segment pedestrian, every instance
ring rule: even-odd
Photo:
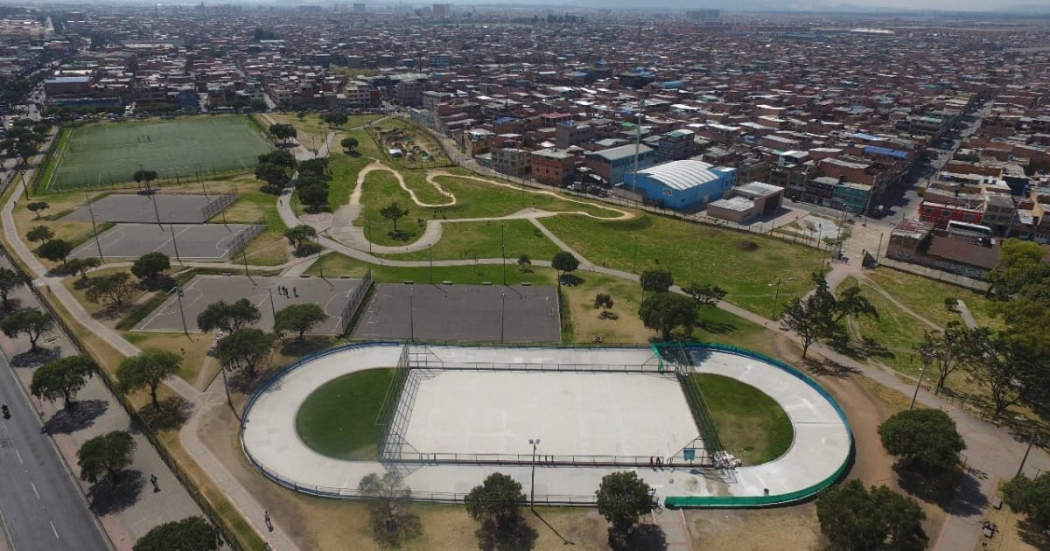
[[[296,298],[298,298],[299,294],[298,296],[297,288],[293,287],[293,291]]]
[[[273,527],[271,519],[269,513],[268,515],[268,511],[264,511],[265,524],[266,524],[268,531],[273,532]]]
[[[150,481],[154,488],[154,493],[156,493],[160,491],[159,485],[158,483],[158,479],[155,474],[151,474],[150,479]]]

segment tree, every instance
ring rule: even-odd
[[[55,322],[52,317],[39,310],[31,308],[24,308],[13,313],[0,320],[0,331],[10,338],[16,338],[20,334],[25,334],[30,340],[32,353],[38,351],[37,341],[43,334],[53,328]]]
[[[1023,475],[1013,478],[1002,487],[1004,501],[1015,511],[1025,514],[1030,522],[1039,530],[1050,530],[1050,473],[1043,472],[1032,480]]]
[[[346,137],[341,140],[340,145],[345,149],[347,154],[353,154],[355,151],[359,144],[358,139],[351,137]]]
[[[876,319],[878,318],[878,313],[874,307],[862,294],[860,286],[853,286],[841,292],[840,296],[836,298],[828,292],[833,299],[834,306],[831,313],[831,324],[836,325],[846,316],[852,315],[857,316],[864,315]]]
[[[972,380],[989,389],[995,407],[993,416],[998,419],[1007,408],[1035,394],[1046,393],[1050,386],[1050,372],[1046,368],[1046,359],[1030,346],[1029,342],[1004,332],[989,337],[987,333],[978,341],[974,343],[973,361],[969,364],[969,373]]]
[[[517,266],[518,264],[519,271],[525,271],[528,267],[532,265],[531,260],[527,254],[522,254],[517,261]]]
[[[2,302],[2,309],[6,311],[11,308],[11,302],[9,296],[10,292],[22,285],[29,285],[30,279],[21,272],[2,267],[0,267],[0,302]]]
[[[317,236],[317,231],[311,226],[304,224],[299,224],[299,225],[284,231],[284,236],[288,239],[288,243],[297,249],[302,246],[307,240],[312,239]]]
[[[475,520],[484,524],[492,524],[498,529],[508,529],[514,524],[521,520],[520,505],[526,501],[526,497],[522,490],[522,485],[509,476],[501,473],[496,472],[489,475],[482,484],[473,488],[464,499],[468,514]]]
[[[82,258],[74,258],[67,261],[67,269],[72,273],[80,273],[82,281],[87,281],[87,272],[92,269],[99,267],[101,264],[101,260],[97,257],[86,257]]]
[[[129,299],[136,289],[136,285],[130,281],[130,275],[126,272],[117,272],[110,274],[97,276],[92,280],[85,294],[87,300],[93,303],[107,302],[109,307],[120,307]]]
[[[139,169],[133,175],[133,180],[137,183],[145,183],[147,190],[150,189],[151,182],[157,179],[158,175],[156,171],[151,170]]]
[[[349,119],[346,113],[340,111],[331,113],[322,116],[322,120],[328,124],[335,126],[340,126],[347,123]]]
[[[662,293],[667,292],[674,283],[673,276],[669,270],[655,268],[651,268],[643,271],[640,276],[640,281],[643,291]]]
[[[254,377],[258,369],[262,367],[270,356],[276,341],[276,336],[256,328],[244,328],[233,331],[216,342],[216,354],[223,368],[238,369],[244,369],[249,377]]]
[[[574,271],[579,267],[580,262],[570,251],[560,251],[553,256],[551,263],[553,268],[560,272],[558,278],[559,286],[562,279],[565,275]]]
[[[203,518],[199,516],[192,516],[179,521],[168,522],[157,526],[151,529],[134,544],[133,551],[217,551],[222,545],[222,541],[219,531]]]
[[[687,297],[674,293],[656,293],[642,300],[638,313],[645,327],[659,331],[661,340],[670,340],[672,330],[683,325],[690,332],[697,317],[697,309],[695,303]]]
[[[165,379],[176,374],[180,368],[181,357],[173,352],[156,349],[144,349],[137,355],[124,359],[120,364],[116,372],[121,390],[127,392],[148,386],[154,408],[159,408],[159,403],[157,397],[157,390],[161,382]]]
[[[36,219],[40,219],[40,212],[49,209],[50,207],[49,203],[42,201],[35,201],[37,202],[32,202],[27,205],[27,209],[35,213]]]
[[[31,242],[45,242],[52,239],[54,235],[53,231],[46,226],[38,225],[29,230],[26,235],[27,239]]]
[[[959,453],[967,448],[961,436],[957,431],[955,422],[943,411],[936,409],[914,409],[903,411],[892,416],[879,426],[878,431],[883,446],[888,453],[899,458],[901,465],[926,476],[931,476],[954,472],[959,460]]]
[[[294,168],[296,167],[296,160],[293,154],[286,150],[279,149],[257,156],[259,164],[273,164],[281,167]]]
[[[397,223],[398,219],[408,215],[409,211],[406,209],[402,209],[396,201],[379,211],[384,218],[391,220],[394,228],[393,233],[398,234]]]
[[[261,319],[261,314],[256,306],[246,299],[240,299],[232,304],[221,300],[211,304],[200,313],[197,318],[197,324],[199,329],[204,332],[209,332],[219,329],[228,334],[235,332],[257,322]]]
[[[614,301],[611,295],[607,293],[597,293],[594,300],[594,308],[596,309],[600,308],[603,310],[603,314],[609,309],[614,306]]]
[[[598,511],[612,526],[615,532],[623,536],[627,535],[628,531],[636,525],[640,516],[650,513],[653,506],[653,500],[650,486],[638,476],[635,471],[610,473],[604,476],[596,493]]]
[[[988,293],[993,298],[1004,300],[1017,293],[1027,284],[1038,278],[1045,278],[1047,269],[1043,262],[1046,253],[1040,245],[1031,241],[1023,241],[1019,239],[1007,239],[1002,242],[1000,253],[996,266],[984,276],[990,285]]]
[[[287,142],[288,139],[297,137],[297,132],[294,126],[290,124],[272,124],[269,128],[271,134],[275,137],[283,142]]]
[[[49,363],[37,369],[33,374],[30,389],[31,394],[39,399],[54,401],[60,398],[64,400],[64,407],[72,409],[74,396],[83,388],[98,368],[97,364],[87,355],[75,355],[66,357]]]
[[[682,291],[696,302],[697,306],[714,306],[727,295],[726,291],[716,285],[708,284],[702,284],[698,282],[691,282],[689,285],[682,287]]]
[[[163,253],[154,251],[147,253],[136,259],[131,268],[131,273],[140,279],[154,281],[165,271],[171,268],[169,256]]]
[[[287,186],[290,180],[286,168],[270,163],[264,163],[257,166],[254,173],[256,178],[267,183],[265,191],[272,193],[279,193],[281,189]]]
[[[884,486],[873,488],[869,492],[859,480],[852,480],[838,486],[825,490],[816,501],[817,513],[822,532],[829,541],[831,549],[845,551],[873,551],[887,549],[898,551],[919,551],[925,549],[928,539],[921,525],[926,515],[914,500],[896,493]]]
[[[327,182],[331,177],[328,171],[328,158],[321,157],[302,161],[298,166],[299,174],[300,178],[307,175],[320,177],[322,181]]]
[[[818,289],[810,296],[806,298],[799,297],[792,300],[785,311],[781,321],[784,327],[798,334],[802,341],[803,347],[803,360],[807,355],[809,347],[821,338],[832,334],[834,326],[833,318],[836,306],[834,297],[829,293],[825,284],[822,288],[818,283]]]
[[[402,541],[418,535],[421,530],[419,519],[408,511],[411,500],[411,490],[404,485],[402,475],[395,471],[388,471],[382,476],[372,473],[363,477],[359,483],[358,489],[363,497],[368,500],[373,534],[379,543],[390,546],[396,546]]]
[[[306,206],[310,212],[319,212],[328,204],[329,190],[325,187],[318,185],[309,185],[304,187],[299,188],[298,192],[300,201]],[[385,208],[382,212],[386,212]]]
[[[932,357],[937,368],[937,383],[935,389],[935,395],[944,389],[947,377],[974,359],[982,352],[981,343],[986,342],[989,337],[989,332],[987,328],[977,328],[971,329],[956,321],[951,321],[946,326],[943,332],[935,332],[929,335],[919,344],[920,348],[929,347],[932,352]]]
[[[93,438],[85,442],[77,452],[78,461],[81,471],[81,479],[95,484],[107,473],[112,481],[118,481],[123,471],[131,464],[134,450],[136,445],[130,433],[126,431],[114,431]]]
[[[66,266],[66,261],[69,255],[72,251],[74,247],[71,243],[62,239],[53,239],[43,243],[38,250],[40,256],[53,262],[62,262],[63,266]]]
[[[311,303],[304,303],[289,306],[277,311],[275,317],[274,329],[278,334],[287,331],[293,331],[298,333],[297,340],[302,341],[304,337],[305,332],[314,326],[326,320],[328,316],[319,305]]]

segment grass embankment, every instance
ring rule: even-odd
[[[429,251],[425,250],[401,254],[381,254],[377,256],[399,260],[426,260],[431,257],[435,260],[458,260],[480,258],[505,258],[512,259],[512,263],[524,254],[535,260],[550,260],[560,249],[527,220],[509,220],[505,221],[493,221],[450,223],[443,224],[441,239]]]
[[[344,375],[327,382],[310,394],[299,408],[295,420],[297,432],[304,443],[318,453],[332,458],[358,460],[375,460],[377,455],[378,428],[376,422],[394,374],[395,369],[370,369]]]
[[[998,328],[1002,327],[1002,320],[993,314],[993,302],[983,294],[966,288],[884,267],[866,272],[865,276],[873,281],[896,299],[918,314],[942,328],[952,321],[964,322],[957,309],[949,310],[945,303],[946,299],[962,299],[979,326]]]
[[[683,284],[693,281],[716,284],[729,292],[724,300],[768,317],[774,304],[774,282],[780,277],[782,281],[779,296],[780,305],[812,288],[809,274],[819,268],[821,252],[767,237],[681,221],[650,214],[643,214],[631,220],[603,221],[580,216],[558,216],[542,220],[543,224],[571,247],[593,263],[626,271],[641,271],[648,267],[660,267],[671,271],[676,281]],[[637,239],[637,265],[635,269],[635,245]]]
[[[717,427],[719,437],[727,451],[739,458],[746,465],[758,465],[775,459],[787,451],[793,440],[794,433],[788,416],[776,401],[755,387],[732,378],[714,374],[699,373],[692,375],[700,388]]]

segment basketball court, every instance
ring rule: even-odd
[[[166,224],[200,224],[205,222],[236,199],[234,195],[181,195],[159,194],[148,195],[130,194],[112,194],[77,209],[61,219],[67,221],[91,221],[93,213],[95,222],[109,222]]]
[[[75,258],[98,257],[100,246],[104,259],[134,259],[151,252],[161,252],[169,256],[173,265],[179,261],[228,261],[264,228],[260,225],[230,224],[176,224],[168,225],[121,223],[100,234],[97,243],[95,239],[89,239],[74,249],[70,256]]]

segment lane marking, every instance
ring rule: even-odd
[[[56,539],[60,539],[59,536],[59,535],[52,521],[49,520],[49,523],[51,527]]]
[[[36,486],[35,485],[31,480],[30,484],[37,499],[40,500],[41,498]]]
[[[20,454],[19,450],[16,448],[15,449],[16,455],[20,463],[24,465],[24,462],[21,455]]]

